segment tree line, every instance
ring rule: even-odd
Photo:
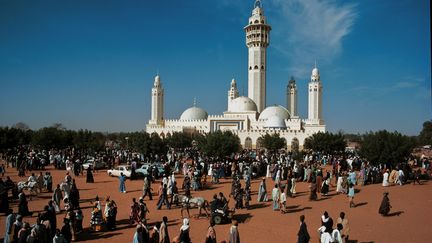
[[[195,148],[209,156],[221,158],[231,155],[241,150],[241,143],[238,136],[229,131],[218,131],[206,134],[191,134],[176,132],[166,138],[162,138],[155,133],[137,132],[105,133],[86,130],[68,130],[61,124],[55,124],[34,131],[22,122],[10,127],[0,127],[0,152],[21,146],[31,145],[37,148],[49,150],[53,148],[60,149],[71,147],[89,152],[97,152],[104,151],[106,147],[125,149],[145,154],[165,154],[169,148],[178,149]],[[384,130],[362,134],[350,134],[322,132],[313,135],[305,140],[304,149],[325,154],[343,154],[347,145],[347,141],[357,142],[360,146],[358,154],[373,163],[397,163],[405,160],[411,153],[414,147],[421,145],[432,145],[432,121],[426,121],[420,134],[412,137]],[[275,152],[287,146],[285,139],[280,137],[277,133],[263,135],[261,139],[263,147],[271,152]],[[293,152],[298,152],[298,147],[292,147]]]

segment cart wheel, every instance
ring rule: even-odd
[[[221,224],[222,222],[222,217],[219,215],[215,215],[213,218],[214,223],[217,224]]]

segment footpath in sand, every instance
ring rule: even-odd
[[[324,211],[328,211],[329,215],[336,221],[341,211],[345,212],[350,224],[350,242],[375,242],[379,243],[392,242],[430,242],[430,235],[432,212],[432,183],[426,182],[422,185],[414,185],[394,186],[383,188],[380,184],[364,186],[356,186],[357,192],[354,198],[357,208],[349,208],[347,195],[335,195],[334,180],[328,197],[320,197],[318,201],[309,201],[308,183],[297,183],[297,197],[287,199],[288,213],[282,214],[278,211],[272,211],[272,202],[258,203],[256,199],[260,180],[252,180],[252,198],[250,210],[242,209],[236,211],[234,218],[239,221],[239,229],[241,241],[246,243],[253,242],[296,242],[299,225],[299,216],[304,214],[312,242],[318,242],[318,235],[317,230],[320,225],[320,217]],[[94,174],[95,183],[89,185],[85,181],[85,175],[74,178],[79,189],[84,217],[83,225],[86,231],[77,236],[77,241],[110,242],[131,242],[136,228],[129,225],[129,220],[130,205],[134,197],[138,199],[142,194],[143,180],[126,181],[127,193],[123,194],[118,191],[118,179],[107,175],[105,170]],[[102,232],[89,232],[89,222],[92,202],[97,194],[102,200],[109,195],[118,205],[117,230]],[[167,216],[169,220],[168,228],[171,239],[178,234],[182,222],[179,208],[173,207],[170,211],[163,206],[161,210],[156,210],[157,196],[151,201],[145,200],[150,211],[148,217],[150,226],[161,220],[163,216]],[[204,242],[209,220],[203,215],[199,218],[192,218],[190,222],[190,233],[192,242]],[[215,193],[223,192],[228,198],[231,187],[231,180],[221,180],[221,184],[208,184],[207,189],[191,193],[195,196],[201,196],[210,201]],[[391,202],[393,216],[383,217],[377,213],[384,191],[388,191]],[[36,212],[41,211],[51,197],[50,193],[42,193],[28,203],[31,211]],[[217,241],[227,240],[230,224],[216,225]],[[55,170],[49,166],[48,170],[53,174],[53,188],[65,177],[65,171]],[[27,178],[18,178],[15,169],[9,168],[5,176],[11,176],[13,181],[27,180]],[[5,229],[5,217],[2,213],[0,217],[0,240],[3,240]],[[23,220],[32,224],[35,223],[37,212]],[[271,180],[267,180],[267,188],[269,196],[274,185]],[[152,184],[153,192],[157,192],[160,181]],[[183,180],[181,176],[176,176],[177,183],[180,189]],[[58,214],[57,217],[60,227],[64,214]],[[196,215],[199,211],[192,209],[191,216]],[[231,197],[230,202],[230,209],[235,205]],[[16,213],[17,207],[16,202],[12,204]]]

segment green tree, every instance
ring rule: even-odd
[[[209,133],[202,137],[197,136],[196,139],[199,149],[209,156],[223,158],[239,151],[241,146],[240,145],[240,140],[238,136],[234,134],[230,131],[225,131],[223,132],[219,130],[215,132]]]
[[[432,145],[432,120],[431,120],[423,123],[423,128],[418,137],[419,143],[422,145]]]
[[[347,146],[346,142],[342,133],[333,134],[328,132],[323,133],[319,132],[320,133],[316,133],[309,137],[305,139],[304,146],[307,149],[309,149],[316,152],[319,152],[331,154],[345,151],[346,146]]]
[[[139,152],[145,155],[147,155],[150,151],[151,139],[149,134],[145,132],[133,132],[135,133],[131,133],[128,135],[129,139],[129,147],[134,151]]]
[[[391,133],[385,130],[382,131],[366,133],[363,138],[360,144],[360,148],[359,152],[360,156],[364,157],[374,164],[383,163],[387,163],[396,164],[404,161],[410,154],[415,145],[414,139],[396,132]]]
[[[182,149],[186,148],[191,147],[192,140],[192,136],[189,135],[182,132],[174,132],[171,136],[166,139],[168,146],[175,149]]]
[[[36,146],[38,146],[44,149],[59,148],[57,149],[65,148],[69,146],[73,145],[73,137],[69,135],[71,135],[71,133],[59,127],[44,127],[35,132],[34,133],[32,137],[32,144]]]
[[[152,133],[150,136],[150,151],[154,154],[164,154],[167,152],[168,148],[165,141],[161,138],[159,136],[157,133]]]
[[[0,150],[4,151],[4,150],[8,149],[13,148],[20,145],[26,145],[30,143],[32,134],[33,132],[30,130],[26,130],[13,127],[12,128],[6,127],[0,127]]]
[[[262,140],[262,144],[264,147],[272,152],[276,152],[276,151],[285,147],[286,147],[286,142],[284,138],[281,138],[279,134],[277,133],[270,135],[268,133],[262,136],[261,135]]]

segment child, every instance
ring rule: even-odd
[[[280,196],[280,207],[282,215],[284,213],[286,213],[286,193],[284,189]]]
[[[349,199],[350,208],[353,207],[355,207],[355,203],[353,201],[355,191],[354,190],[354,186],[351,182],[349,185],[348,195]]]

